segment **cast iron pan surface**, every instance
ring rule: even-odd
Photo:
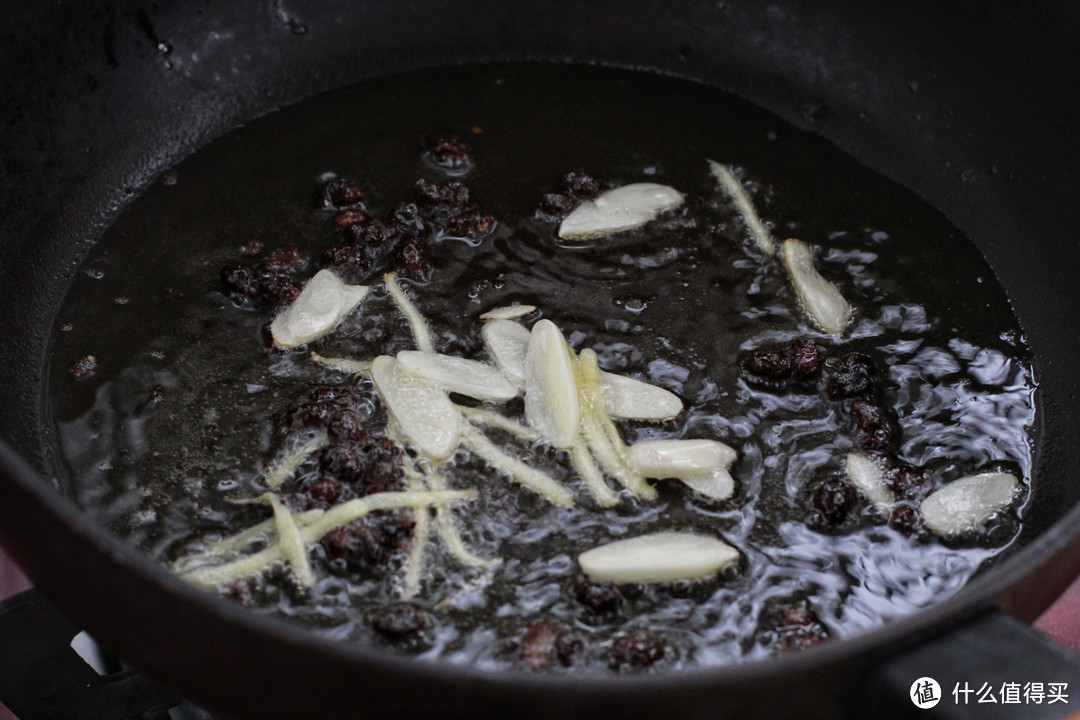
[[[1078,51],[1073,32],[1080,20],[1072,6],[955,5],[945,9],[926,2],[889,10],[839,2],[804,7],[788,4],[694,3],[679,7],[547,3],[539,6],[317,3],[294,8],[279,2],[194,6],[173,10],[138,4],[31,5],[5,8],[3,103],[0,327],[6,339],[0,353],[8,378],[0,388],[3,469],[0,538],[36,583],[94,635],[139,668],[222,712],[239,717],[444,715],[499,716],[509,707],[524,717],[682,714],[687,717],[776,716],[793,707],[806,716],[835,717],[873,662],[993,605],[1030,620],[1077,574],[1080,558],[1068,549],[1079,527],[1073,441],[1080,433],[1069,405],[1077,395],[1076,273],[1080,250],[1070,239],[1080,217],[1076,205]],[[485,58],[593,62],[673,72],[725,88],[831,140],[855,158],[922,195],[976,242],[1005,286],[1038,360],[1042,439],[1027,524],[1028,547],[951,599],[919,615],[853,639],[771,662],[675,676],[569,682],[555,678],[486,676],[453,668],[429,667],[326,643],[190,589],[95,526],[39,478],[44,459],[43,376],[53,318],[81,258],[126,202],[177,160],[239,123],[314,93],[385,73]]]

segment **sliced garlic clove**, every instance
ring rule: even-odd
[[[274,342],[282,348],[293,348],[314,340],[334,330],[337,326],[366,296],[369,287],[346,284],[330,270],[324,269],[314,275],[304,286],[303,290],[294,302],[273,319],[270,328]]]
[[[848,478],[857,489],[871,502],[880,507],[887,510],[896,502],[895,494],[884,484],[884,472],[877,462],[866,456],[858,453],[849,453],[846,458],[846,470]]]
[[[990,472],[964,477],[947,484],[930,495],[921,503],[920,509],[929,528],[939,535],[954,536],[975,528],[996,512],[1008,506],[1015,496],[1020,486],[1016,477],[1008,473]]]
[[[660,532],[614,542],[586,551],[579,556],[578,561],[584,573],[594,582],[635,583],[661,583],[694,580],[714,575],[739,560],[739,551],[715,537],[680,532]]]
[[[581,204],[564,219],[558,230],[559,237],[565,239],[583,239],[611,234],[639,227],[656,218],[661,212],[679,207],[684,201],[684,196],[674,188],[654,183],[635,183],[611,190],[590,201]]]
[[[690,475],[679,479],[693,491],[710,499],[723,500],[730,498],[734,492],[734,479],[728,470],[720,468],[716,468],[708,475]]]
[[[549,320],[540,320],[533,327],[525,359],[525,416],[528,423],[553,447],[566,448],[575,442],[579,433],[581,414],[574,362],[569,345],[559,328]]]
[[[496,367],[472,360],[448,355],[418,351],[401,351],[396,356],[402,368],[408,372],[431,380],[450,392],[458,393],[481,400],[504,402],[517,396],[518,390]]]
[[[619,419],[652,420],[664,420],[676,417],[683,409],[683,403],[676,395],[665,389],[637,379],[605,372],[601,372],[602,390],[605,408],[611,417]]]
[[[796,239],[784,240],[781,250],[781,256],[786,267],[802,308],[814,323],[824,332],[836,335],[841,334],[851,320],[852,310],[835,285],[821,276],[815,268],[813,254],[809,246]]]
[[[512,305],[495,308],[484,313],[479,316],[481,319],[488,320],[504,319],[505,320],[514,320],[524,316],[536,310],[536,306],[524,304],[516,304]]]
[[[647,477],[659,479],[670,478],[679,479],[696,492],[711,498],[722,500],[731,496],[734,491],[734,480],[728,471],[738,455],[734,449],[718,441],[703,439],[692,440],[652,440],[637,442],[627,449],[626,458],[631,468]]]
[[[520,324],[509,320],[497,319],[485,323],[481,332],[482,338],[488,351],[495,363],[507,378],[519,389],[525,386],[525,358],[531,336],[530,331]]]
[[[408,441],[420,452],[435,461],[441,461],[452,455],[460,443],[462,419],[445,390],[433,381],[407,372],[396,359],[388,356],[378,356],[372,361],[371,376],[377,392]]]
[[[712,174],[720,183],[724,190],[732,199],[747,225],[760,250],[768,254],[773,254],[775,250],[775,245],[769,232],[758,215],[751,199],[743,185],[728,167],[712,160],[707,160]]]

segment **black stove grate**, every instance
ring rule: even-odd
[[[0,699],[19,720],[214,720],[209,714],[185,701],[177,694],[141,675],[91,640],[50,601],[34,588],[0,602]]]

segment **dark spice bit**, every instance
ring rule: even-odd
[[[320,386],[310,390],[309,397],[310,401],[326,404],[331,404],[337,407],[346,407],[356,401],[354,393],[350,388],[337,386]]]
[[[605,615],[615,613],[624,602],[623,594],[614,583],[606,582],[594,582],[583,576],[579,576],[575,581],[575,595],[578,601],[584,605],[593,613],[597,615]]]
[[[427,628],[427,619],[422,611],[410,605],[398,604],[372,617],[370,621],[372,628],[381,634],[393,640],[402,640],[417,637]]]
[[[567,633],[562,633],[556,638],[555,645],[555,652],[560,664],[564,667],[570,667],[581,664],[585,660],[586,654],[586,646],[583,640],[579,637],[573,634]]]
[[[426,135],[422,140],[422,145],[425,151],[425,155],[435,166],[450,170],[461,170],[467,168],[471,163],[471,156],[458,136],[448,133],[437,132]]]
[[[792,356],[789,347],[758,351],[752,353],[743,358],[740,364],[740,373],[744,379],[753,384],[777,387],[781,382],[789,377],[792,371]]]
[[[236,581],[223,588],[221,592],[222,596],[245,605],[250,605],[252,601],[252,594],[250,588],[246,582],[240,581]]]
[[[410,514],[398,511],[377,511],[346,526],[334,529],[322,537],[320,544],[329,560],[345,560],[348,565],[361,567],[386,565],[395,557],[405,553],[411,542],[415,522]]]
[[[876,370],[873,361],[869,356],[859,353],[850,353],[838,359],[828,362],[829,376],[826,385],[826,392],[829,398],[835,400],[844,399],[872,393],[875,388]]]
[[[803,338],[797,338],[791,342],[790,346],[792,355],[792,376],[797,380],[809,380],[817,377],[820,373],[825,362],[825,355],[823,350],[811,340]]]
[[[368,253],[363,246],[356,244],[345,244],[328,248],[323,251],[320,258],[320,267],[335,270],[346,282],[358,282],[366,276],[372,265],[372,261]]]
[[[535,219],[547,222],[561,222],[580,203],[597,197],[604,191],[601,183],[583,170],[573,170],[563,175],[560,181],[560,192],[544,194],[535,213]]]
[[[246,299],[254,299],[259,295],[258,274],[252,266],[242,263],[237,263],[224,266],[220,272],[220,279],[226,293],[233,301],[242,301]]]
[[[347,483],[352,483],[363,479],[368,470],[367,458],[351,446],[341,443],[334,443],[324,448],[320,457],[320,469],[324,475]]]
[[[492,284],[490,280],[486,278],[481,278],[471,282],[467,292],[469,299],[476,299],[484,292],[492,287]]]
[[[290,411],[287,415],[282,428],[286,434],[293,431],[325,427],[330,417],[338,408],[332,405],[313,401],[302,403]]]
[[[245,302],[261,298],[273,305],[282,305],[290,303],[299,295],[303,287],[301,282],[286,273],[297,265],[301,259],[300,250],[295,246],[288,246],[277,251],[264,260],[257,268],[245,263],[228,264],[220,270],[219,277],[226,295],[236,302]]]
[[[414,190],[418,205],[424,210],[452,214],[459,212],[469,207],[472,201],[470,189],[461,181],[453,181],[442,183],[430,183],[421,178],[414,186]]]
[[[395,268],[398,273],[405,277],[416,280],[425,280],[430,274],[431,266],[427,259],[426,245],[423,239],[414,235],[400,245],[395,256]]]
[[[824,351],[811,340],[799,338],[784,346],[756,351],[745,356],[740,363],[740,374],[749,383],[776,389],[783,387],[788,379],[800,381],[809,381],[819,376],[825,363]]]
[[[890,528],[909,536],[913,536],[921,534],[925,526],[925,519],[921,513],[915,506],[905,503],[898,503],[893,508],[888,523]]]
[[[339,411],[350,410],[355,401],[355,397],[349,388],[326,386],[321,386],[312,390],[308,400],[299,404],[287,414],[282,427],[282,432],[286,434],[296,431],[321,428],[328,428],[331,420]]]
[[[269,274],[281,273],[290,269],[297,265],[301,258],[301,254],[299,248],[295,245],[290,245],[276,251],[270,255],[260,263],[259,268],[262,273]]]
[[[241,254],[248,256],[253,256],[259,254],[262,250],[263,246],[260,240],[254,239],[250,239],[243,244],[240,250]]]
[[[323,509],[331,507],[336,504],[341,500],[344,489],[340,483],[334,480],[327,478],[320,478],[310,485],[307,489],[307,494],[313,502],[318,504]]]
[[[411,515],[403,512],[386,511],[374,513],[363,519],[353,531],[353,535],[358,541],[356,548],[360,559],[370,565],[387,565],[392,558],[405,552],[411,543],[415,522]]]
[[[373,217],[363,222],[351,224],[343,227],[343,238],[347,243],[364,246],[373,249],[378,249],[384,247],[398,234],[381,221]]]
[[[598,180],[581,169],[574,169],[565,174],[561,179],[561,185],[563,190],[577,198],[582,199],[593,199],[599,196],[603,192],[603,188]]]
[[[382,492],[388,492],[402,490],[404,486],[404,477],[402,465],[403,454],[400,448],[387,438],[365,445],[364,452],[367,458],[368,468],[362,487],[356,488],[359,495],[366,495]]]
[[[342,526],[333,529],[324,535],[320,543],[329,560],[341,560],[348,556],[350,551],[349,542],[351,536],[348,527]]]
[[[353,411],[342,409],[334,413],[329,419],[327,428],[330,439],[334,442],[342,443],[363,444],[369,442],[371,438],[370,434],[359,417]]]
[[[929,492],[932,482],[931,474],[927,470],[902,463],[898,463],[884,470],[883,477],[884,484],[899,498],[913,500],[921,499]]]
[[[364,428],[350,438],[335,440],[321,451],[319,458],[320,477],[338,482],[349,489],[349,496],[363,496],[381,492],[391,492],[403,489],[402,451],[387,438],[377,441],[371,440]]]
[[[97,370],[97,363],[96,358],[92,355],[87,355],[76,362],[73,366],[70,371],[72,375],[75,379],[80,379],[91,375]]]
[[[540,203],[535,213],[535,218],[542,221],[555,223],[563,221],[577,205],[577,200],[571,195],[567,193],[549,193],[543,195]]]
[[[855,426],[855,441],[860,448],[871,451],[880,452],[886,451],[891,447],[892,430],[887,412],[880,405],[867,399],[859,397],[852,400],[850,406],[851,416]]]
[[[494,227],[495,221],[491,215],[473,209],[464,211],[450,217],[447,221],[445,228],[447,233],[453,236],[462,237],[477,238],[488,232]]]
[[[813,612],[803,605],[786,604],[773,607],[766,613],[765,622],[766,627],[777,635],[777,649],[780,653],[803,649],[817,645],[829,638],[824,627]]]
[[[609,660],[612,667],[618,669],[626,667],[636,669],[650,666],[665,657],[665,650],[661,641],[655,636],[644,634],[635,634],[615,638],[609,650]]]
[[[327,182],[316,192],[315,201],[316,207],[324,209],[339,209],[350,207],[362,206],[365,201],[365,197],[359,185],[355,180],[345,177],[338,177]]]
[[[812,494],[812,505],[817,521],[829,526],[836,526],[842,524],[855,504],[857,497],[856,490],[848,483],[838,478],[829,478],[816,486]]]
[[[579,663],[584,657],[585,646],[581,639],[560,629],[554,622],[544,621],[528,626],[519,641],[520,650],[519,657],[525,665],[536,670],[542,670],[550,667],[556,662],[563,667],[570,667]]]
[[[335,223],[338,227],[343,229],[355,225],[362,225],[369,222],[372,219],[366,210],[358,208],[350,208],[337,213],[334,218]]]
[[[274,274],[259,278],[258,286],[260,295],[270,303],[277,306],[290,304],[300,295],[303,289],[303,284],[295,278],[289,275],[279,274]]]
[[[388,224],[392,229],[396,229],[404,233],[413,234],[422,234],[426,231],[427,227],[416,203],[401,203],[395,209],[389,217]]]

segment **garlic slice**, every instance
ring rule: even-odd
[[[930,530],[944,536],[954,536],[976,527],[996,512],[1008,506],[1019,489],[1019,483],[1016,477],[1009,473],[989,472],[964,477],[947,484],[930,495],[921,503],[920,509]]]
[[[531,336],[530,331],[520,324],[509,320],[495,319],[485,323],[481,331],[482,338],[493,360],[507,378],[520,389],[525,386],[525,358]]]
[[[368,291],[368,286],[348,285],[330,270],[322,269],[307,281],[300,294],[294,302],[275,317],[270,326],[273,341],[279,346],[285,348],[293,348],[314,340],[332,331],[364,298]]]
[[[676,417],[683,409],[683,404],[680,398],[666,389],[637,379],[606,372],[601,372],[602,385],[605,408],[611,417],[619,419],[654,420],[664,420]]]
[[[888,510],[896,501],[895,494],[884,484],[884,472],[877,462],[866,456],[858,453],[849,453],[846,457],[846,470],[848,478],[857,489],[871,502],[880,508]]]
[[[732,199],[747,225],[760,250],[768,254],[775,254],[775,244],[769,232],[758,215],[751,199],[744,187],[729,167],[712,160],[707,160],[712,174],[720,183],[727,193]]]
[[[786,267],[802,308],[814,323],[824,332],[836,335],[841,334],[850,321],[852,312],[851,308],[835,285],[821,276],[815,268],[813,254],[809,246],[796,239],[784,240],[781,250],[781,256]]]
[[[652,440],[638,442],[630,446],[626,453],[627,461],[631,468],[647,477],[659,479],[670,478],[679,479],[696,492],[713,499],[724,500],[734,493],[734,481],[728,470],[738,455],[734,449],[718,441],[704,439]]]
[[[406,438],[419,451],[434,461],[441,461],[452,455],[459,445],[463,420],[444,389],[430,380],[407,372],[396,359],[388,356],[378,356],[372,361],[371,374],[376,390]]]
[[[569,345],[559,328],[549,320],[544,319],[537,322],[533,327],[525,359],[525,416],[528,423],[552,446],[558,448],[567,448],[577,440],[580,426],[581,414],[574,362]]]
[[[536,310],[536,306],[524,304],[515,304],[513,305],[500,307],[487,311],[479,316],[481,319],[488,320],[502,319],[509,320],[514,320],[524,316]]]
[[[660,583],[699,579],[713,575],[738,561],[739,551],[715,537],[680,532],[660,532],[614,542],[586,551],[579,556],[578,561],[584,573],[593,581],[621,583]]]
[[[483,363],[455,356],[419,351],[401,351],[396,357],[402,368],[408,372],[433,381],[448,391],[458,393],[481,400],[504,402],[517,396],[518,390],[496,367]]]
[[[559,227],[558,236],[564,239],[583,239],[606,235],[639,227],[656,218],[661,212],[679,207],[684,201],[684,195],[669,186],[652,183],[635,183],[616,188],[580,205],[565,218]]]

